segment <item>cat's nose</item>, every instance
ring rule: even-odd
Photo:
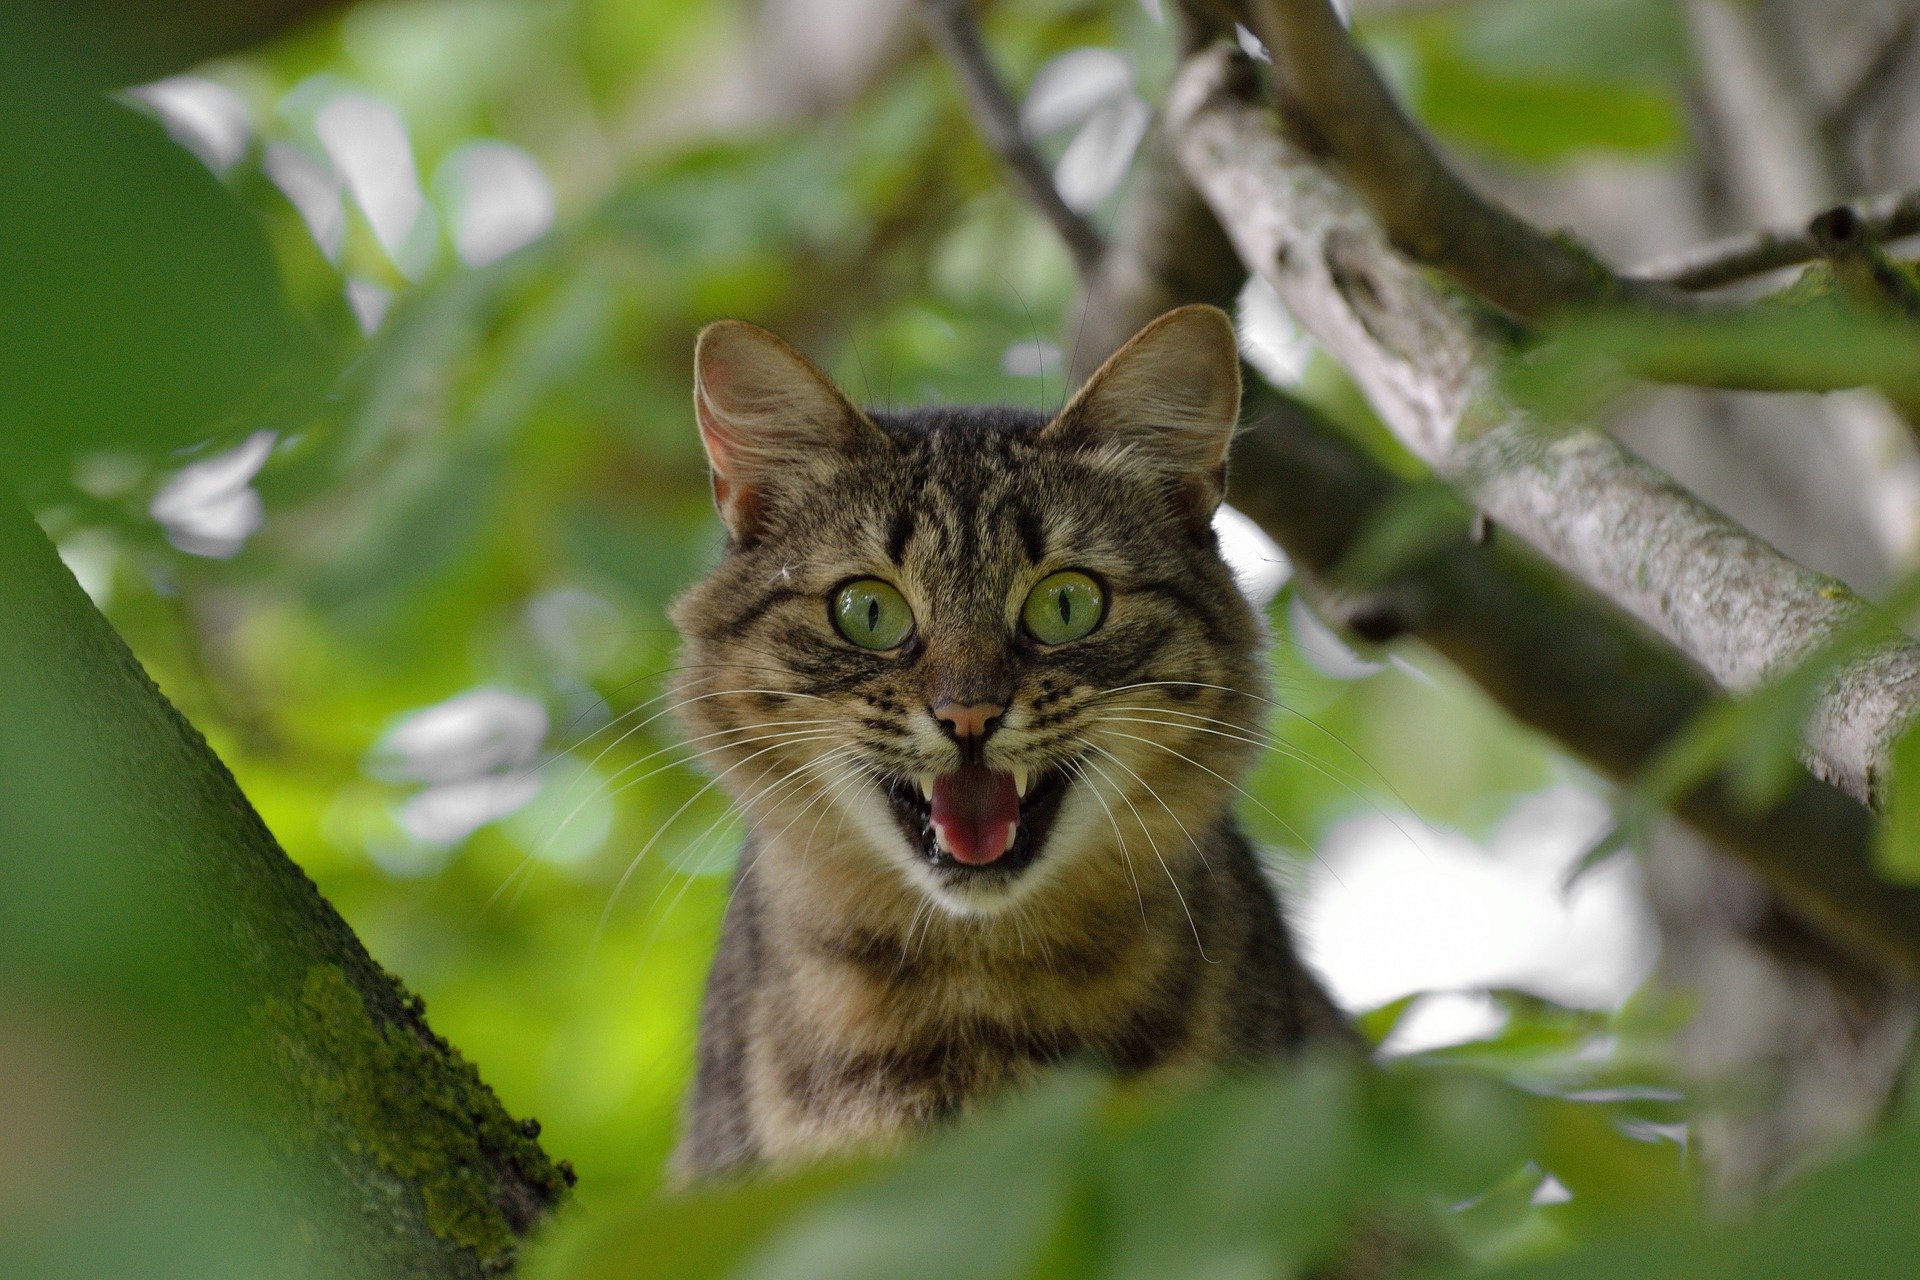
[[[995,702],[961,703],[949,700],[931,707],[933,715],[953,737],[962,741],[973,740],[984,741],[997,725],[1006,708],[1003,704]]]

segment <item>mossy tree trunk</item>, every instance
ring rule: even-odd
[[[518,1242],[563,1196],[571,1175],[541,1151],[535,1126],[514,1121],[467,1061],[428,1028],[421,1003],[372,960],[355,935],[280,847],[207,743],[168,702],[81,589],[27,511],[0,485],[0,1019],[0,1041],[79,1046],[77,1068],[45,1074],[56,1092],[93,1095],[163,1076],[208,1086],[192,1104],[170,1096],[159,1109],[240,1117],[249,1173],[241,1199],[276,1256],[247,1275],[475,1277],[507,1270]],[[125,1213],[101,1208],[102,1221],[77,1231],[126,1229]],[[160,1182],[198,1176],[186,1168],[156,1170]],[[7,1239],[5,1188],[0,1188],[0,1240]],[[97,1145],[119,1165],[113,1137]]]

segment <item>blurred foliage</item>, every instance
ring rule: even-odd
[[[1595,149],[1641,156],[1675,150],[1685,139],[1679,91],[1689,59],[1679,8],[1665,0],[1483,0],[1479,3],[1415,6],[1365,24],[1361,33],[1423,120],[1450,139],[1505,158],[1548,163]]]
[[[581,1174],[578,1201],[534,1269],[538,1276],[1288,1276],[1378,1213],[1440,1233],[1469,1265],[1516,1276],[1881,1274],[1911,1226],[1888,1197],[1913,1184],[1914,1138],[1903,1131],[1808,1181],[1758,1234],[1702,1225],[1684,1136],[1688,1105],[1664,1058],[1681,1011],[1649,994],[1612,1013],[1564,1009],[1527,992],[1496,992],[1500,1030],[1365,1077],[1328,1062],[1181,1095],[1139,1095],[1075,1075],[905,1156],[679,1199],[657,1195],[739,830],[660,703],[674,648],[664,604],[714,557],[719,539],[687,400],[692,334],[712,317],[740,314],[785,332],[865,400],[1061,402],[1057,359],[1028,374],[1010,352],[1070,335],[1071,263],[1007,189],[900,12],[842,67],[755,43],[766,16],[739,0],[367,0],[265,47],[200,67],[169,91],[99,97],[40,29],[0,27],[0,268],[0,454],[90,594],[231,768],[271,828],[386,965],[427,997],[434,1023]],[[1390,811],[1481,838],[1523,797],[1582,775],[1417,655],[1331,666],[1295,625],[1289,592],[1272,609],[1278,740],[1249,786],[1246,822],[1295,876],[1345,823]],[[1449,138],[1511,163],[1553,164],[1601,149],[1656,160],[1682,147],[1677,87],[1687,59],[1674,6],[1662,0],[1473,0],[1369,21],[1363,34],[1425,118]],[[1515,372],[1556,412],[1590,406],[1635,374],[1782,358],[1882,376],[1882,340],[1829,313],[1763,333],[1673,335],[1593,320]],[[1016,0],[993,7],[987,34],[1012,79],[1088,44],[1123,50],[1151,98],[1172,64],[1151,4]],[[1354,572],[1375,575],[1419,548],[1430,507],[1380,529]],[[1316,360],[1307,389],[1365,439],[1377,440],[1351,387]],[[0,1248],[24,1203],[0,1167]],[[1376,1041],[1390,1035],[1412,998],[1362,1018]],[[67,1274],[133,1274],[97,1251]],[[1770,714],[1765,740],[1777,757],[1796,721]],[[0,1057],[28,1041],[7,1007]],[[167,1201],[157,1218],[204,1220]]]

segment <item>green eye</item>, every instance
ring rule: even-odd
[[[896,588],[878,579],[864,579],[848,584],[838,592],[832,604],[832,614],[835,625],[842,635],[856,645],[873,650],[889,650],[903,644],[913,632],[914,622],[912,611],[904,598]]]
[[[1063,644],[1087,636],[1103,618],[1105,599],[1101,587],[1088,575],[1075,571],[1062,571],[1049,576],[1036,585],[1023,606],[1022,615],[1028,631],[1042,643],[1053,645]]]

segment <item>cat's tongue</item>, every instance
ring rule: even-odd
[[[931,819],[939,842],[956,860],[973,866],[994,862],[1012,845],[1019,823],[1019,799],[1013,775],[971,764],[935,779],[931,801]]]

